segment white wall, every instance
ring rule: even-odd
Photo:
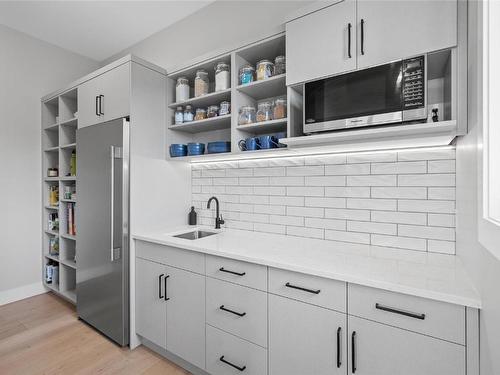
[[[284,30],[284,21],[287,14],[311,2],[312,1],[216,1],[188,17],[132,46],[105,61],[106,64],[129,52],[169,70],[173,67],[179,67],[198,57],[214,51],[223,50],[229,50]]]
[[[0,172],[0,195],[3,199],[3,209],[0,218],[0,262],[2,269],[0,276],[0,305],[4,303],[38,293],[43,291],[41,280],[41,131],[41,114],[40,97],[63,86],[95,69],[99,65],[94,61],[0,25],[0,158],[2,165]]]
[[[482,124],[480,112],[482,104],[481,95],[482,90],[480,65],[481,43],[481,37],[476,34],[481,26],[481,20],[478,13],[478,2],[469,2],[469,13],[469,112],[469,134],[458,142],[456,155],[457,169],[457,255],[462,259],[482,298],[483,307],[480,313],[480,357],[481,375],[493,375],[500,374],[500,299],[498,290],[500,283],[500,260],[493,255],[478,242],[478,190],[482,185],[478,169],[478,162],[482,152],[481,141],[478,137],[481,132]]]

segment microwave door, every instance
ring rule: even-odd
[[[312,132],[382,124],[402,122],[402,62],[400,61],[317,81],[305,84],[304,107],[304,132]]]

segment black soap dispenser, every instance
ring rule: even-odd
[[[188,215],[188,219],[189,225],[197,225],[197,214],[193,205],[191,208],[191,210]]]

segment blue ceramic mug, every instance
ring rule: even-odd
[[[275,136],[271,135],[265,135],[259,137],[260,146],[262,149],[266,149],[275,148],[279,147],[278,139]]]
[[[258,137],[254,137],[252,138],[248,138],[244,140],[243,139],[238,142],[238,147],[239,145],[240,150],[244,151],[257,150],[261,148],[260,141]]]

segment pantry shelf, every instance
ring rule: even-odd
[[[60,208],[57,206],[46,205],[45,208],[51,210],[57,210]]]
[[[248,95],[255,99],[259,99],[268,98],[274,97],[282,95],[286,95],[286,74],[282,74],[267,79],[259,81],[255,81],[245,85],[241,85],[236,88],[238,91]]]
[[[76,203],[76,200],[72,199],[62,199],[59,201],[63,202],[70,203]]]
[[[76,240],[76,236],[65,233],[60,234],[61,237],[66,239],[75,241]]]
[[[175,125],[170,126],[169,129],[179,131],[190,133],[196,133],[224,129],[229,129],[231,125],[231,114],[219,116],[191,122]]]
[[[46,254],[45,253],[45,258],[58,262],[59,262],[59,257],[54,255]]]
[[[286,131],[287,127],[287,118],[282,119],[272,120],[242,125],[238,125],[237,129],[243,131],[252,132],[257,132],[261,134],[267,132]]]
[[[61,149],[75,149],[76,147],[76,143],[71,143],[69,144],[68,144],[60,146]]]
[[[194,107],[207,107],[210,105],[219,105],[223,101],[230,101],[231,97],[231,89],[228,89],[214,92],[198,97],[189,99],[185,101],[169,104],[169,108],[176,109],[179,105],[184,107],[187,105],[191,105]]]
[[[53,146],[55,147],[50,147],[45,149],[44,151],[47,152],[56,152],[60,149],[59,148],[58,146]]]
[[[59,125],[63,127],[77,127],[77,118],[75,117],[61,122]]]
[[[77,268],[76,263],[74,260],[65,259],[61,259],[61,261],[60,262],[67,266],[72,268],[75,269]]]
[[[60,234],[57,231],[45,230],[45,233],[52,236],[56,236],[56,237]]]
[[[57,129],[59,125],[58,123],[52,123],[54,124],[50,124],[44,127],[44,130],[57,130]]]
[[[68,290],[61,292],[61,294],[72,302],[76,304],[76,300],[77,296],[76,295],[76,290],[74,289],[70,289],[72,290]]]
[[[61,177],[60,180],[63,181],[74,181],[76,180],[76,176],[63,176],[65,177]]]

